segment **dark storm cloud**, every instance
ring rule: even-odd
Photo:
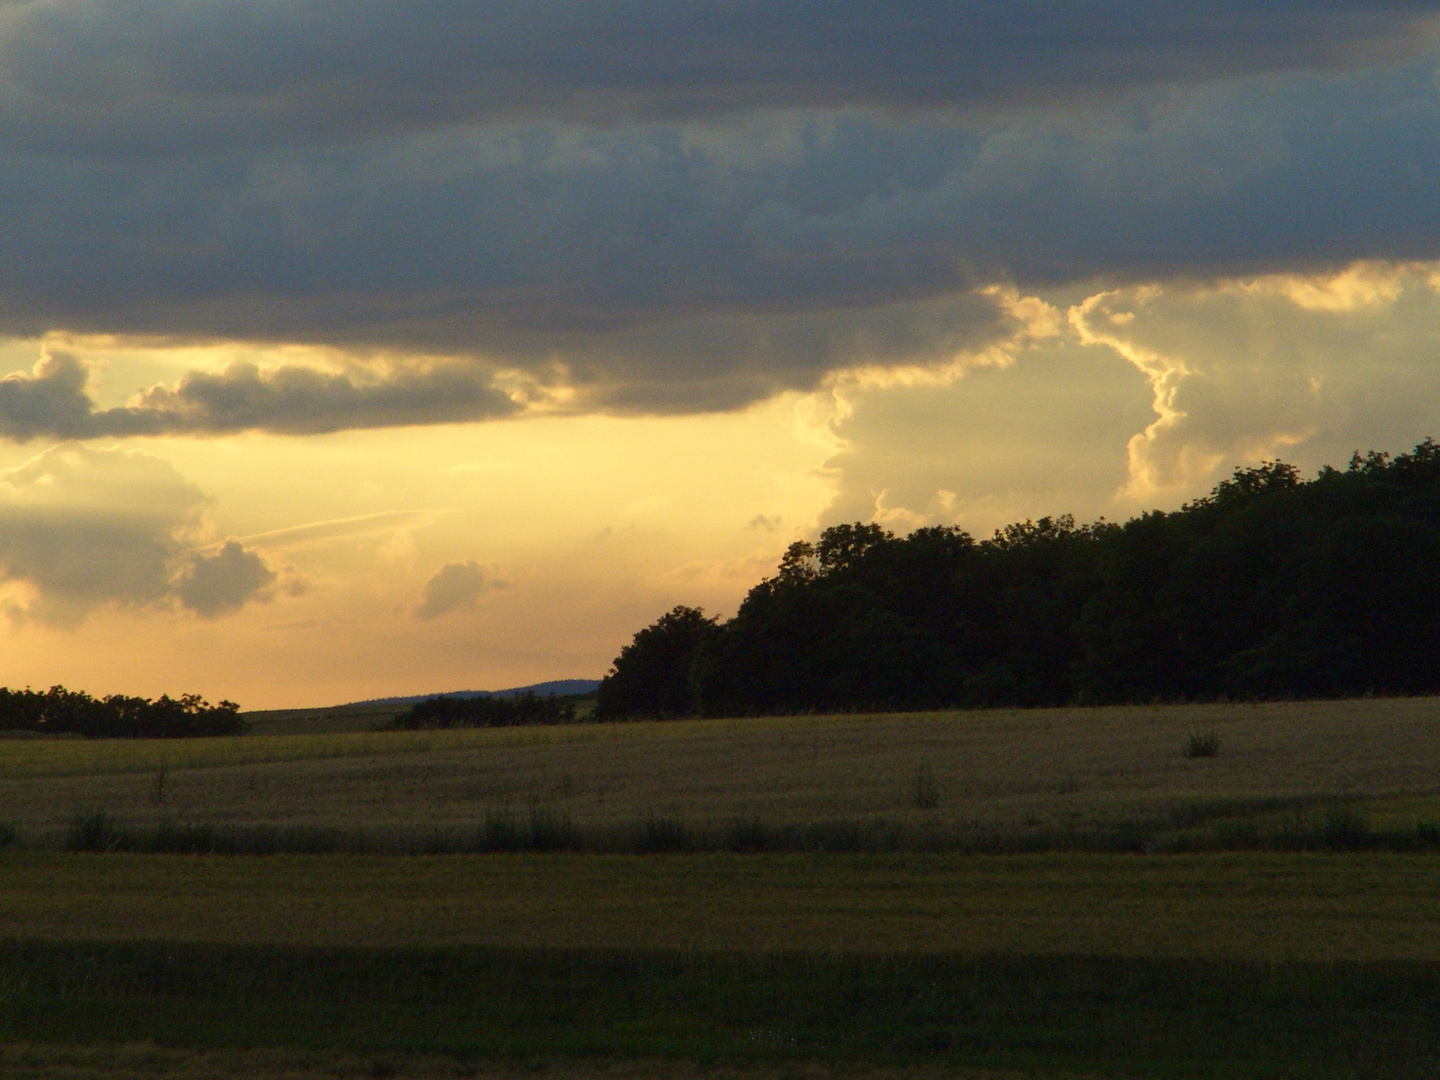
[[[0,77],[6,85],[0,128],[8,144],[83,152],[298,139],[344,140],[362,132],[519,117],[592,120],[694,116],[754,107],[967,105],[1067,97],[1152,83],[1305,68],[1339,68],[1413,53],[1420,21],[1437,10],[1434,2],[1335,0],[1317,3],[1210,0],[1203,2],[1008,0],[966,4],[948,0],[441,0],[141,0],[110,4],[78,0],[34,0],[0,7]]]
[[[66,439],[135,435],[216,434],[254,429],[286,434],[312,434],[358,428],[478,420],[513,413],[517,405],[491,385],[485,371],[454,365],[420,373],[404,373],[369,382],[358,382],[345,375],[289,366],[266,371],[240,361],[218,372],[189,371],[174,387],[157,386],[141,394],[129,405],[99,411],[87,391],[89,371],[81,360],[65,352],[51,351],[28,373],[14,373],[0,380],[0,437],[20,442],[44,436]]]
[[[1029,286],[1322,268],[1357,258],[1440,258],[1440,94],[1431,60],[1390,63],[1421,48],[1426,4],[885,3],[415,3],[36,2],[0,6],[0,334],[38,335],[53,330],[170,339],[325,343],[362,354],[385,349],[449,358],[438,367],[372,379],[293,368],[195,372],[122,408],[97,410],[86,392],[83,367],[61,358],[0,383],[0,431],[12,438],[269,430],[295,433],[506,416],[517,407],[491,384],[491,372],[512,367],[539,385],[574,387],[578,408],[670,412],[737,407],[848,365],[944,362],[1014,333],[1000,305],[975,291],[997,281]]]
[[[965,294],[955,297],[816,312],[766,313],[685,318],[620,332],[571,337],[564,350],[569,381],[581,394],[580,406],[624,413],[676,413],[695,410],[737,408],[787,389],[811,389],[829,370],[864,365],[945,364],[963,352],[976,351],[1016,330],[992,297]],[[512,354],[520,363],[531,358]]]
[[[303,149],[263,156],[171,162],[72,162],[0,156],[0,324],[14,333],[62,326],[82,331],[382,344],[537,361],[568,357],[578,337],[691,318],[864,308],[940,295],[998,279],[1048,282],[1123,275],[1310,265],[1364,256],[1402,257],[1440,254],[1440,96],[1429,64],[1373,73],[1218,84],[1073,118],[1023,117],[995,127],[850,117],[796,117],[763,127],[459,130],[330,151]]]
[[[757,210],[749,224],[775,258],[809,259],[863,273],[883,265],[916,267],[930,281],[948,253],[963,277],[1014,279],[1033,285],[1091,280],[1223,275],[1330,267],[1363,257],[1403,259],[1440,257],[1440,96],[1435,66],[1331,77],[1297,76],[1158,95],[1136,108],[1089,115],[1077,123],[1030,117],[990,131],[956,151],[942,174],[927,184],[901,184],[816,211],[797,200],[773,199]]]

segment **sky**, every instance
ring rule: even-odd
[[[599,676],[635,631],[679,603],[727,617],[791,544],[838,522],[959,526],[981,540],[1003,524],[1050,515],[1116,520],[1200,498],[1235,468],[1278,458],[1311,472],[1362,451],[1405,452],[1440,428],[1440,2],[1048,0],[0,0],[0,684],[149,695],[190,692],[264,709]]]

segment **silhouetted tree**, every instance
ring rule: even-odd
[[[187,694],[175,699],[163,694],[159,699],[113,695],[101,699],[57,685],[44,692],[0,688],[0,730],[25,730],[43,734],[78,734],[87,738],[175,738],[242,734],[247,728],[236,703],[223,700],[215,706],[197,695]]]
[[[498,727],[553,724],[572,722],[576,717],[575,703],[552,695],[542,697],[531,691],[507,696],[485,695],[473,697],[438,696],[418,702],[392,720],[388,726],[396,730],[441,729],[471,727]]]
[[[696,703],[690,675],[695,656],[705,643],[718,632],[717,619],[706,616],[701,608],[678,606],[638,633],[616,659],[611,670],[601,681],[593,714],[597,720],[631,717],[670,718],[694,714]]]
[[[603,715],[749,714],[803,711],[1116,702],[1232,697],[1258,698],[1440,692],[1440,447],[1428,439],[1407,455],[1355,454],[1344,471],[1327,468],[1309,482],[1283,461],[1237,470],[1210,493],[1172,513],[1150,512],[1125,523],[1078,526],[1069,516],[1012,524],[979,544],[957,529],[929,528],[898,538],[873,523],[844,524],[789,546],[774,575],[753,587],[732,619],[720,626],[694,609],[678,608],[627,645],[602,689]]]

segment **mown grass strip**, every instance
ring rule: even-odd
[[[221,1048],[282,1047],[367,1054],[448,1055],[464,1060],[655,1058],[729,1064],[811,1061],[905,1066],[940,1061],[960,1067],[1079,1071],[1108,1076],[1308,1078],[1433,1076],[1440,1054],[1440,964],[1276,964],[1052,956],[1045,957],[773,954],[517,949],[388,950],[29,942],[0,946],[0,1036],[9,1041],[81,1044],[144,1040],[166,1047]]]
[[[338,855],[253,858],[10,853],[0,859],[0,937],[60,941],[76,939],[342,946],[464,946],[832,952],[1079,953],[1108,956],[1256,960],[1440,960],[1440,858],[1384,854],[1056,855],[1031,856],[661,855],[650,856],[524,855],[379,857]]]

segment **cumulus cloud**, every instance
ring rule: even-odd
[[[200,531],[207,497],[167,463],[146,455],[66,444],[50,449],[20,467],[0,473],[0,581],[20,585],[29,602],[10,601],[10,613],[61,626],[74,626],[91,610],[106,603],[140,609],[174,601],[210,617],[238,607],[274,577],[257,556],[229,543],[214,557],[187,554],[187,539]]]
[[[57,350],[44,354],[31,373],[17,372],[0,379],[0,430],[7,438],[22,442],[41,436],[72,438],[88,434],[93,418],[93,405],[86,392],[90,371],[72,354]]]
[[[1285,275],[1202,286],[1114,290],[1092,298],[1073,312],[1083,340],[1118,354],[1141,372],[1152,390],[1153,421],[1127,441],[1127,490],[1133,499],[1166,500],[1205,489],[1235,465],[1279,456],[1310,469],[1325,464],[1343,465],[1355,449],[1407,450],[1425,437],[1440,436],[1440,377],[1433,360],[1440,337],[1440,313],[1429,265],[1383,268],[1361,265],[1302,282]]]
[[[313,434],[347,429],[474,420],[512,414],[518,406],[492,384],[492,376],[484,370],[453,365],[420,372],[405,372],[361,382],[351,376],[292,366],[263,370],[249,362],[235,362],[218,372],[190,371],[173,387],[157,386],[139,394],[129,406],[98,410],[88,392],[89,368],[73,354],[49,349],[30,373],[17,372],[0,379],[0,436],[21,442],[42,436],[62,438],[173,434],[217,434],[254,429],[286,434]]]
[[[1069,512],[1084,520],[1123,519],[1146,509],[1167,509],[1206,493],[1233,468],[1280,457],[1310,474],[1327,464],[1342,467],[1355,450],[1406,451],[1426,437],[1440,437],[1440,301],[1436,263],[1395,266],[1360,264],[1306,279],[1287,274],[1198,283],[1118,288],[1059,300],[1068,304],[1068,322],[1058,333],[1015,350],[1009,366],[974,367],[950,383],[837,383],[828,421],[840,447],[829,463],[838,490],[824,521],[876,520],[901,531],[926,523],[957,523],[982,536],[1007,522]]]
[[[1016,352],[1013,363],[972,368],[948,383],[910,381],[836,386],[839,401],[829,401],[829,425],[840,445],[827,464],[837,491],[822,524],[875,520],[902,534],[922,524],[957,524],[982,537],[1005,523],[1051,514],[1072,513],[1082,519],[1117,516],[1116,492],[1127,483],[1126,443],[1154,419],[1150,393],[1142,375],[1112,350],[1083,348],[1068,331]]]
[[[416,610],[416,618],[428,621],[452,612],[475,610],[482,593],[502,586],[488,570],[472,560],[444,564],[423,586],[421,601]]]
[[[218,373],[188,372],[174,388],[156,387],[140,395],[133,405],[97,415],[97,423],[167,432],[215,432],[258,429],[284,433],[309,434],[353,428],[484,419],[513,413],[516,407],[510,398],[492,385],[490,372],[469,367],[447,366],[420,372],[402,372],[373,381],[359,382],[346,374],[332,374],[299,367],[282,367],[264,372],[251,363],[237,362]]]
[[[190,555],[188,568],[178,583],[176,592],[181,604],[205,618],[214,618],[237,610],[276,580],[277,575],[257,553],[245,551],[234,539],[226,541],[215,556]]]

